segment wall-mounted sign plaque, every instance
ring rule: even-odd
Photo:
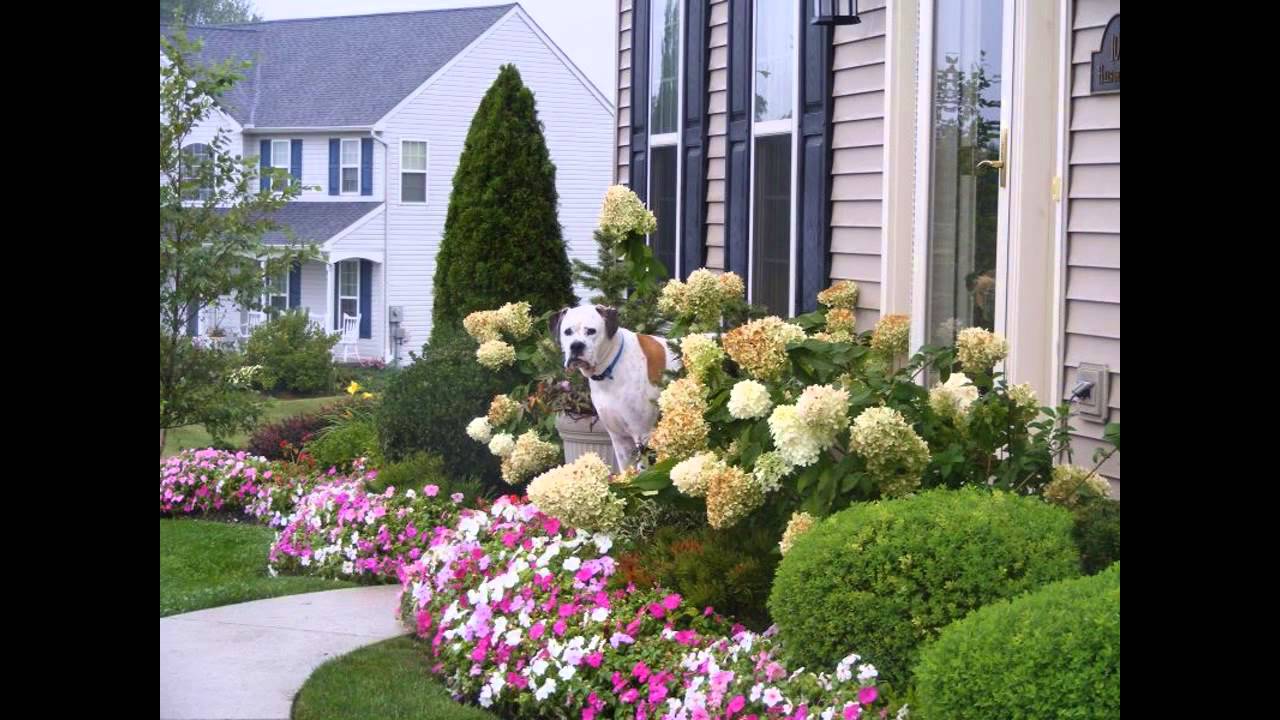
[[[1108,23],[1103,34],[1100,50],[1092,53],[1091,74],[1091,93],[1120,92],[1120,15],[1116,14]]]

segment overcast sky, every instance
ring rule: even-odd
[[[614,71],[616,66],[615,44],[616,0],[519,0],[524,9],[592,82],[613,102]],[[504,4],[503,0],[252,0],[254,10],[266,20],[379,13]]]

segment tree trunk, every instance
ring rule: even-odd
[[[160,428],[160,456],[162,459],[165,445],[166,437],[166,432],[164,428]]]

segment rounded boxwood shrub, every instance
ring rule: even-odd
[[[1014,600],[993,603],[944,628],[937,640],[924,648],[914,674],[917,683],[913,708],[925,720],[955,720],[1001,718],[1100,720],[1120,717],[1120,563],[1116,563],[1098,575],[1056,582]]]
[[[474,441],[465,432],[466,425],[476,417],[485,415],[494,395],[507,392],[520,381],[511,368],[496,373],[481,367],[475,360],[476,343],[466,333],[448,334],[425,347],[422,355],[392,377],[383,395],[377,419],[379,437],[384,457],[391,461],[400,461],[419,451],[440,455],[446,473],[455,478],[475,476],[497,487],[511,488],[500,481],[498,460],[485,445]]]
[[[1082,570],[1086,574],[1094,574],[1120,560],[1120,502],[1107,499],[1097,499],[1086,503],[1074,510],[1075,524],[1073,535],[1080,553]]]
[[[255,377],[255,382],[266,392],[287,391],[297,393],[313,393],[330,392],[333,386],[334,366],[331,352],[338,339],[337,335],[327,333],[311,324],[303,311],[291,310],[274,317],[254,330],[246,345],[245,365],[260,365],[261,369]]]
[[[857,504],[820,522],[797,539],[780,564],[769,599],[769,609],[782,634],[788,653],[805,666],[830,666],[838,661],[855,645],[890,684],[901,687],[921,645],[949,623],[994,600],[1012,597],[1052,581],[1079,575],[1079,558],[1071,537],[1072,515],[1037,498],[967,487],[959,490],[935,489],[908,498]]]

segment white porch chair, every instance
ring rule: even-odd
[[[251,335],[254,329],[255,329],[266,321],[266,313],[261,311],[246,311],[246,322],[242,325],[241,334],[246,338]]]
[[[360,313],[354,316],[344,313],[342,315],[341,336],[334,353],[339,346],[343,349],[342,362],[347,362],[350,354],[354,352],[357,362],[361,361],[358,344],[359,336]]]
[[[327,332],[331,332],[327,321],[327,314],[308,311],[308,317],[310,325],[323,331]]]

